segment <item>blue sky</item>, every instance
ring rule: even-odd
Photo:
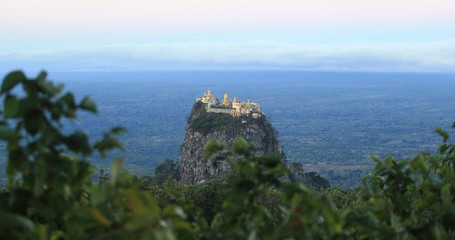
[[[53,71],[110,70],[246,69],[277,69],[343,71],[396,71],[455,72],[455,2],[446,0],[403,0],[399,1],[331,0],[229,0],[139,0],[123,1],[117,0],[79,1],[33,0],[2,0],[0,4],[0,72],[20,68],[30,71],[45,69]]]

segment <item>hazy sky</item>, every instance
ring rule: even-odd
[[[79,0],[0,0],[0,71],[21,68],[32,71],[41,69],[56,70],[147,70],[170,69],[286,69],[354,71],[422,71],[455,72],[455,1],[451,0],[255,0]]]

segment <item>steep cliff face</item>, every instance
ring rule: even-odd
[[[261,155],[272,152],[282,154],[282,150],[280,146],[275,131],[264,115],[256,119],[249,116],[235,117],[228,114],[206,112],[205,108],[205,104],[199,102],[194,105],[188,120],[180,165],[180,175],[182,183],[199,183],[209,179],[219,177],[224,175],[230,171],[230,165],[222,158],[227,152],[222,152],[209,158],[204,157],[204,147],[207,142],[212,139],[218,142],[226,145],[226,149],[230,149],[234,139],[240,136],[244,138],[251,144],[255,146],[257,151],[256,154]]]

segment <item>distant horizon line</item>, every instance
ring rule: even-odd
[[[14,71],[22,71],[28,73],[33,71],[37,73],[44,71],[48,73],[107,73],[111,72],[114,73],[143,72],[295,72],[318,73],[361,73],[384,74],[448,74],[450,75],[455,74],[455,69],[452,73],[452,71],[398,71],[389,70],[385,71],[373,70],[317,70],[295,69],[142,69],[144,70],[136,69],[94,69],[72,70],[49,70],[45,69],[39,70],[31,70],[16,68],[5,72],[0,70],[0,74],[6,75],[7,74]]]

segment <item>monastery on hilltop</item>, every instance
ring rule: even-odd
[[[227,93],[224,94],[223,102],[220,103],[218,99],[214,97],[209,88],[208,92],[204,92],[204,97],[196,98],[196,102],[201,102],[206,104],[206,108],[207,112],[222,113],[226,113],[236,117],[244,115],[249,115],[250,113],[253,118],[258,118],[262,115],[259,103],[254,102],[250,102],[249,97],[247,102],[242,102],[238,101],[236,97],[234,97],[233,101],[229,101],[229,98]]]

